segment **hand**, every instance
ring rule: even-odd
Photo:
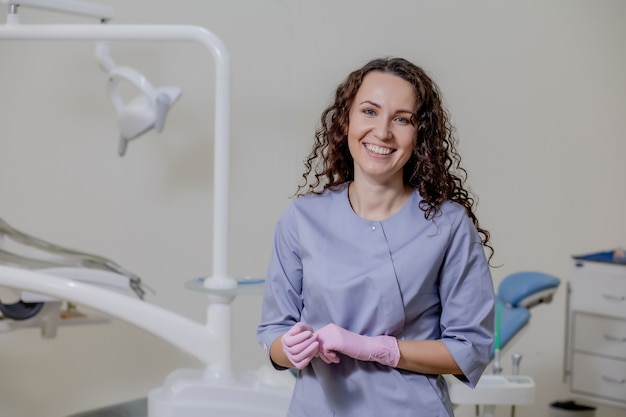
[[[337,353],[342,353],[355,359],[366,361],[374,361],[382,364],[388,366],[396,367],[400,358],[400,353],[397,341],[394,337],[385,335],[372,337],[360,335],[340,327],[331,323],[316,332],[318,337],[319,344],[318,355],[325,363],[339,363],[340,358]]]
[[[316,335],[311,326],[303,322],[298,322],[293,326],[282,336],[281,340],[282,350],[293,365],[300,370],[306,367],[313,358],[317,355],[319,345],[317,333]]]

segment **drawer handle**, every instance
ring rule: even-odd
[[[604,338],[607,340],[613,341],[616,342],[626,342],[626,337],[615,336],[608,334],[604,334]]]
[[[626,383],[626,379],[624,378],[619,378],[611,377],[603,375],[602,378],[605,381],[612,383],[622,384]]]
[[[621,302],[625,300],[626,300],[626,296],[618,296],[611,294],[602,294],[602,296],[603,298],[608,300]]]

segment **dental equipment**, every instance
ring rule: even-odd
[[[3,4],[9,4],[9,12],[6,25],[0,26],[0,41],[23,40],[56,41],[64,40],[121,41],[191,41],[200,43],[208,49],[211,54],[216,66],[214,146],[214,164],[213,241],[213,258],[212,276],[204,282],[207,288],[235,288],[238,282],[227,274],[228,222],[228,188],[230,151],[229,146],[230,94],[230,59],[223,43],[217,36],[202,27],[186,25],[113,25],[75,24],[29,25],[20,23],[13,5],[28,4],[19,0],[0,0]],[[50,0],[50,8],[56,2]]]
[[[515,406],[532,404],[534,400],[535,381],[530,377],[519,374],[520,354],[515,352],[512,357],[512,375],[502,375],[503,368],[500,361],[501,349],[508,345],[526,326],[530,319],[530,309],[540,304],[551,302],[560,282],[558,278],[542,272],[527,271],[512,274],[503,279],[499,284],[496,299],[494,342],[491,353],[493,361],[493,373],[483,375],[473,390],[452,377],[446,378],[449,386],[451,400],[454,405],[475,404],[477,411],[475,415],[479,415],[480,406],[482,406],[482,417],[494,417],[496,405],[506,405],[511,406],[511,414],[515,415]]]
[[[107,90],[113,105],[117,113],[117,119],[120,132],[120,139],[118,150],[119,156],[124,156],[129,142],[137,138],[152,129],[159,133],[163,131],[165,120],[170,108],[181,95],[181,90],[176,87],[163,87],[155,88],[142,74],[130,67],[116,65],[110,55],[108,42],[97,42],[95,56],[100,66],[108,75]],[[119,91],[118,85],[122,79],[135,86],[141,94],[126,103]]]
[[[107,271],[124,276],[129,280],[131,288],[139,298],[143,299],[145,292],[144,285],[139,277],[111,260],[100,256],[71,249],[51,243],[22,232],[8,224],[7,222],[0,218],[0,263],[6,265],[24,267],[28,269],[38,269],[66,267],[77,267]]]
[[[163,87],[155,88],[140,72],[128,67],[118,67],[112,59],[109,53],[109,46],[107,42],[99,42],[96,47],[96,57],[100,66],[108,75],[107,90],[117,115],[120,137],[118,148],[118,154],[124,157],[129,142],[153,129],[158,133],[162,133],[167,115],[171,107],[181,95],[181,90],[176,87]],[[17,6],[25,6],[78,15],[98,18],[103,23],[108,22],[114,15],[113,9],[107,6],[75,0],[0,0],[0,3],[9,5],[9,12],[7,16],[7,24],[19,24]],[[119,92],[118,85],[121,80],[125,80],[135,86],[141,92],[138,96],[126,103]]]
[[[109,95],[117,112],[117,118],[120,131],[120,139],[118,151],[120,156],[124,156],[129,142],[154,128],[157,133],[162,133],[166,116],[171,106],[180,96],[181,90],[175,87],[168,87],[154,88],[146,78],[135,70],[129,67],[115,67],[108,74],[108,89]],[[126,80],[133,84],[140,90],[141,94],[127,103],[124,102],[117,88],[120,80]]]
[[[520,368],[520,364],[522,356],[520,353],[514,353],[512,356],[512,375],[516,376],[519,375]]]
[[[193,280],[188,286],[206,294],[208,302],[206,324],[198,323],[164,309],[133,298],[64,277],[12,267],[0,266],[0,286],[20,289],[88,306],[134,325],[155,335],[205,363],[205,368],[196,370],[180,370],[172,372],[161,387],[151,391],[148,396],[149,417],[191,417],[210,415],[269,417],[285,415],[292,391],[272,381],[273,373],[263,370],[237,379],[231,369],[230,329],[231,303],[234,297],[248,291],[227,273],[228,247],[228,216],[230,65],[227,49],[218,37],[201,27],[184,25],[103,25],[85,24],[21,25],[16,12],[21,0],[1,0],[10,7],[6,25],[0,27],[0,40],[39,40],[48,42],[58,40],[127,41],[197,41],[210,51],[216,65],[214,159],[212,276],[201,281]],[[245,405],[240,398],[246,398]]]
[[[140,278],[111,260],[99,256],[73,250],[50,243],[19,231],[0,218],[0,264],[48,273],[52,275],[70,278],[102,287],[125,295],[131,288],[141,300],[144,296],[145,290]],[[62,312],[63,300],[21,290],[17,301],[7,304],[0,300],[0,324],[0,332],[29,327],[41,327],[43,338],[52,338],[56,336],[58,326],[65,325],[90,324],[108,322],[108,319],[91,315],[87,316],[77,311],[76,305],[68,303],[66,309]]]

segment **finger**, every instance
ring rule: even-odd
[[[314,357],[317,352],[319,346],[319,342],[315,341],[304,350],[298,353],[292,355],[293,360],[296,362],[309,361]]]
[[[325,354],[321,353],[318,354],[318,355],[320,359],[326,363],[327,364],[331,364],[332,362]]]
[[[327,355],[328,359],[332,362],[330,363],[339,363],[340,361],[340,356],[334,351],[328,353]]]
[[[305,341],[296,345],[292,346],[287,346],[286,349],[293,355],[308,355],[306,354],[314,355],[319,347],[319,343],[316,338],[310,338]]]
[[[341,361],[340,360],[339,356],[333,353],[331,353],[327,354],[318,356],[327,364],[339,363]]]
[[[317,352],[318,346],[319,348],[319,343],[316,338],[312,337],[301,343],[293,346],[288,346],[284,345],[283,349],[288,355],[296,357],[310,356],[314,356]]]
[[[302,361],[293,363],[296,368],[300,370],[304,369],[309,364],[311,359],[307,359]]]
[[[313,336],[313,340],[317,340],[317,336],[312,333],[308,331],[305,331],[294,335],[286,334],[282,339],[285,345],[291,347],[295,346],[301,343],[305,342]]]
[[[328,364],[335,363],[339,363],[340,359],[338,355],[335,351],[324,348],[320,349],[319,348],[318,354],[321,359],[326,363]]]
[[[297,322],[289,331],[289,333],[294,334],[296,334],[300,332],[307,331],[313,332],[313,330],[310,325],[304,322]]]
[[[303,350],[300,354],[311,358],[314,357],[317,352],[319,348],[319,341],[315,340]]]

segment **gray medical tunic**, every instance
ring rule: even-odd
[[[402,209],[391,217],[382,221],[371,221],[358,217],[350,207],[346,184],[318,195],[311,194],[296,199],[289,204],[277,223],[273,251],[266,279],[262,318],[257,330],[257,338],[267,351],[273,342],[297,322],[304,321],[317,330],[331,322],[364,336],[388,335],[407,340],[442,340],[463,372],[458,378],[471,386],[475,385],[489,361],[494,326],[493,319],[494,292],[492,280],[479,235],[463,207],[453,202],[443,203],[440,214],[427,221],[419,207],[420,195],[416,190]],[[453,416],[445,379],[440,375],[427,375],[384,366],[375,362],[361,361],[342,355],[340,364],[327,364],[315,357],[305,369],[299,371],[288,417],[309,417]]]

